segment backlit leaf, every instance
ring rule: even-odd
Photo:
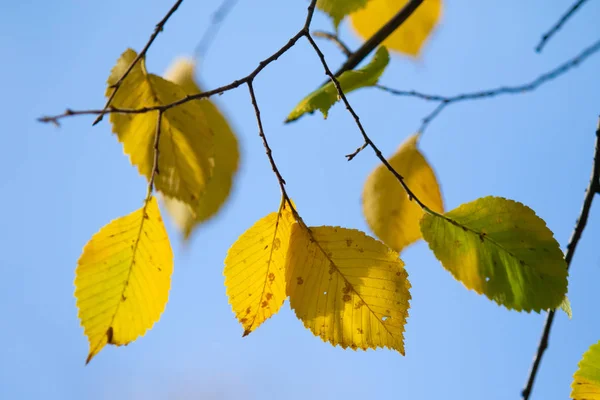
[[[499,197],[485,197],[461,206],[443,215],[425,214],[421,222],[423,237],[445,268],[468,288],[485,295],[499,304],[511,309],[540,312],[540,310],[553,309],[559,307],[567,292],[567,267],[558,243],[543,221],[531,209],[520,203]]]
[[[214,149],[212,132],[208,125],[204,112],[197,102],[189,102],[169,109],[163,114],[161,126],[161,136],[159,148],[159,173],[155,179],[155,188],[167,196],[176,198],[193,206],[203,192],[212,173]],[[123,82],[111,103],[113,107],[130,109],[165,105],[185,97],[186,93],[177,85],[158,76],[147,73],[144,59],[141,59]],[[157,111],[139,114],[125,114],[111,113],[110,118],[113,128],[123,146],[125,153],[129,155],[132,164],[137,166],[140,173],[149,180],[151,175],[154,155],[153,147],[156,130]],[[124,52],[111,72],[108,82],[107,97],[111,95],[114,89],[110,87],[117,82],[137,55],[133,50],[129,49]]]
[[[363,211],[369,226],[377,237],[393,249],[399,252],[422,237],[419,224],[424,212],[415,201],[411,201],[396,178],[384,165],[380,164],[367,179],[363,192]],[[433,170],[417,147],[418,133],[407,139],[388,161],[397,172],[404,177],[405,181],[419,199],[432,210],[436,212],[443,212],[443,202],[438,183]]]
[[[114,220],[100,230],[85,246],[76,268],[75,295],[81,323],[90,345],[87,363],[107,344],[126,345],[145,333],[158,321],[167,303],[173,269],[173,256],[169,241],[156,200],[153,196],[143,207],[126,216]]]
[[[235,175],[238,169],[240,153],[237,139],[226,119],[213,102],[209,99],[194,101],[202,110],[207,122],[214,134],[214,165],[213,176],[207,184],[204,192],[193,207],[177,199],[165,197],[164,203],[169,214],[183,233],[187,240],[195,227],[214,216],[224,204],[229,196]],[[165,79],[174,82],[183,88],[187,94],[196,94],[202,92],[194,78],[195,61],[183,58],[175,61],[172,66],[165,75]]]
[[[225,266],[224,270],[226,291],[233,311],[245,330],[243,336],[248,335],[269,318],[278,312],[286,297],[285,278],[285,263],[289,245],[291,225],[295,222],[290,206],[282,202],[279,211],[270,214],[260,220],[244,233],[238,239],[229,250],[225,260]]]
[[[561,310],[563,310],[567,315],[569,319],[572,319],[572,310],[570,302],[567,296],[566,295],[560,305]]]
[[[574,400],[600,400],[600,341],[590,347],[584,354],[582,360],[578,363],[579,368],[574,375],[572,385],[571,384],[572,390],[570,397]]]
[[[369,0],[318,0],[316,5],[320,9],[328,14],[332,17],[334,24],[337,27],[342,19],[347,15],[362,8],[367,4]]]
[[[411,56],[418,56],[423,44],[439,21],[442,10],[442,0],[425,0],[403,24],[384,40],[382,44],[386,46],[391,50],[407,54]],[[350,16],[352,26],[361,38],[367,40],[385,24],[407,4],[409,0],[370,0],[367,6],[354,13]]]
[[[410,297],[408,275],[397,253],[378,241],[357,230],[326,226],[310,228],[310,232],[302,224],[293,224],[286,273],[287,287],[291,306],[304,325],[324,341],[346,348],[359,349],[386,347],[396,350],[404,355],[404,326],[407,320]]]
[[[379,79],[389,62],[389,53],[385,47],[380,47],[369,64],[358,70],[345,71],[338,79],[344,93],[347,94],[357,89],[375,85]],[[339,100],[338,94],[335,86],[331,81],[325,85],[311,93],[301,101],[287,117],[286,122],[290,122],[299,118],[304,114],[320,110],[325,118],[327,118],[328,112],[332,105]]]

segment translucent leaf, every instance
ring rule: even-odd
[[[282,202],[279,211],[270,214],[260,220],[256,223],[242,235],[238,239],[229,250],[225,260],[225,267],[224,271],[226,291],[233,311],[244,329],[244,337],[256,329],[266,320],[278,312],[286,297],[285,278],[285,264],[290,238],[290,227],[295,221],[290,207]]]
[[[533,210],[520,203],[499,197],[485,197],[461,206],[443,215],[425,214],[420,224],[423,236],[443,266],[468,288],[485,295],[499,304],[511,309],[540,312],[540,310],[553,309],[559,307],[567,292],[567,269],[563,254],[551,231],[546,227],[545,222],[536,215]]]
[[[572,319],[572,310],[570,302],[567,296],[566,295],[560,305],[560,307],[567,315],[569,319]]]
[[[572,390],[570,397],[574,400],[600,400],[600,341],[590,347],[584,354],[582,360],[578,363],[579,368],[574,375],[574,379],[571,386]]]
[[[389,61],[389,55],[386,47],[380,47],[369,64],[358,70],[345,71],[338,79],[339,82],[345,94],[361,88],[375,85],[385,69]],[[299,118],[306,113],[311,113],[319,109],[327,119],[328,111],[334,103],[339,100],[337,91],[335,86],[331,81],[325,85],[311,93],[301,101],[287,117],[286,122],[290,122]]]
[[[214,165],[213,176],[207,184],[203,193],[194,206],[190,206],[183,202],[173,198],[164,197],[164,201],[167,211],[187,239],[191,234],[195,227],[217,214],[228,198],[230,193],[235,175],[238,169],[240,154],[238,141],[226,119],[213,102],[209,99],[195,101],[202,110],[207,122],[214,134]],[[195,61],[189,59],[177,59],[165,75],[165,79],[174,82],[183,88],[187,94],[194,94],[202,92],[194,78]]]
[[[304,325],[324,341],[346,348],[359,349],[386,347],[396,350],[404,355],[404,327],[408,314],[410,296],[408,276],[403,263],[398,257],[398,253],[388,248],[382,243],[356,230],[326,226],[310,228],[311,235],[303,225],[293,224],[286,273],[287,287],[291,306]]]
[[[176,198],[193,206],[203,192],[212,173],[214,152],[213,137],[202,108],[196,102],[188,102],[172,108],[163,113],[159,149],[159,173],[154,180],[156,188],[167,196]],[[124,81],[111,103],[113,107],[129,109],[158,106],[171,103],[185,97],[186,93],[177,85],[158,76],[147,73],[144,58],[135,66]],[[157,119],[157,110],[149,113],[135,114],[125,114],[111,113],[110,118],[113,128],[133,164],[137,166],[140,173],[148,179],[151,177],[154,158],[153,150]],[[108,82],[107,97],[111,95],[114,89],[110,87],[117,82],[137,55],[133,50],[129,49],[124,52],[111,72]]]
[[[424,212],[415,201],[410,200],[396,178],[384,165],[380,164],[367,179],[363,192],[363,211],[369,226],[375,234],[379,238],[393,249],[399,252],[422,237],[419,224]],[[417,147],[418,133],[407,139],[388,161],[399,174],[403,176],[406,182],[420,200],[435,212],[443,212],[443,202],[438,183],[433,170]]]
[[[391,50],[407,54],[411,56],[418,56],[422,46],[441,17],[442,5],[442,0],[425,0],[417,9],[403,24],[382,43]],[[407,4],[409,0],[370,0],[367,6],[354,13],[350,16],[352,26],[359,36],[365,40],[369,38],[385,24]]]
[[[369,0],[318,0],[316,6],[321,10],[325,12],[331,16],[333,20],[335,26],[337,27],[342,19],[347,15],[362,8],[367,4]]]
[[[107,344],[126,345],[144,334],[158,321],[167,303],[173,269],[173,256],[169,241],[156,200],[153,196],[143,207],[126,216],[114,220],[100,230],[85,246],[76,269],[75,294],[79,318],[90,345],[87,363]]]

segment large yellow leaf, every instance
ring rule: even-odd
[[[547,228],[543,220],[536,215],[533,210],[520,203],[502,198],[489,196],[463,205],[443,215],[425,214],[421,222],[423,237],[445,268],[468,288],[486,296],[509,309],[537,311],[556,308],[560,306],[567,292],[567,267],[561,250],[551,231]]]
[[[347,15],[366,6],[366,5],[369,0],[318,0],[316,4],[318,8],[325,12],[331,16],[336,27],[338,26],[340,21]]]
[[[327,226],[307,228],[300,224],[293,224],[286,270],[287,287],[291,306],[307,328],[324,341],[347,348],[360,349],[387,347],[396,350],[404,355],[404,327],[407,318],[410,298],[408,277],[398,253],[388,248],[382,243],[356,230]]]
[[[80,320],[90,345],[87,363],[107,344],[126,345],[145,333],[158,321],[167,303],[173,269],[173,255],[156,200],[153,196],[143,207],[126,216],[113,221],[101,229],[85,246],[76,268],[75,293]]]
[[[176,198],[190,205],[194,205],[204,190],[211,176],[214,162],[213,134],[208,125],[204,112],[197,102],[188,102],[167,110],[162,117],[158,164],[160,173],[155,176],[155,188],[167,196]],[[185,91],[177,85],[158,76],[147,73],[144,59],[141,59],[122,83],[110,105],[119,108],[137,108],[158,106],[168,104],[185,97]],[[133,164],[137,166],[140,173],[150,180],[154,158],[154,140],[156,132],[157,111],[148,113],[136,114],[123,114],[111,113],[110,118],[113,128]],[[120,57],[109,78],[106,96],[110,97],[114,89],[110,87],[117,82],[137,55],[134,50],[128,49]]]
[[[347,71],[340,75],[338,81],[344,93],[347,94],[353,91],[361,88],[375,85],[383,73],[389,62],[389,53],[385,47],[379,47],[373,58],[367,65],[360,69]],[[285,122],[290,122],[296,120],[306,113],[312,113],[317,110],[320,110],[324,117],[327,118],[329,109],[340,99],[336,88],[333,82],[329,82],[311,93],[298,103],[288,116]]]
[[[242,235],[238,239],[229,250],[225,260],[225,266],[224,270],[226,290],[233,311],[244,329],[243,337],[248,335],[267,319],[278,312],[286,297],[285,280],[285,263],[289,245],[290,235],[290,227],[295,221],[289,205],[282,201],[279,211],[270,214],[260,220],[256,223]]]
[[[413,56],[417,56],[423,44],[428,37],[440,18],[442,10],[442,0],[424,0],[414,13],[395,31],[382,43],[390,49]],[[376,32],[407,4],[408,0],[370,0],[365,7],[352,14],[350,18],[353,27],[360,37],[366,40]]]
[[[168,212],[187,239],[197,225],[209,219],[215,215],[226,201],[230,193],[235,175],[238,169],[240,153],[237,139],[226,119],[213,102],[209,99],[195,101],[202,110],[210,127],[214,133],[214,165],[213,176],[206,186],[205,191],[200,197],[195,205],[191,206],[177,199],[165,197],[164,202]],[[174,82],[183,88],[187,94],[194,94],[202,92],[194,78],[195,61],[183,58],[175,61],[165,75],[165,79]]]
[[[371,174],[366,181],[363,193],[363,211],[369,226],[380,239],[393,249],[399,252],[422,237],[419,224],[424,212],[415,201],[411,201],[396,178],[382,163]],[[438,183],[433,170],[417,147],[419,135],[415,134],[407,139],[388,161],[400,175],[404,177],[406,183],[420,200],[431,209],[436,212],[443,212],[443,202]]]
[[[578,364],[579,368],[574,375],[572,385],[571,384],[572,390],[570,397],[575,400],[600,400],[600,341],[590,347],[583,356],[582,360]]]

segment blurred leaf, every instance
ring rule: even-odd
[[[159,149],[159,173],[155,178],[155,188],[167,196],[176,198],[190,205],[195,205],[204,190],[213,170],[214,158],[213,134],[208,125],[204,112],[196,102],[188,102],[172,108],[163,113]],[[129,109],[158,106],[172,103],[185,97],[186,93],[177,85],[158,76],[146,72],[145,59],[141,59],[127,76],[111,103],[113,107]],[[132,114],[111,113],[110,118],[113,128],[123,146],[125,153],[129,155],[132,164],[137,166],[140,173],[150,180],[154,158],[154,143],[158,111],[148,113]],[[110,74],[106,96],[110,97],[114,89],[112,87],[121,77],[137,55],[134,50],[128,49],[121,56]]]
[[[85,246],[76,268],[75,294],[80,320],[90,344],[90,349],[86,364],[107,344],[126,345],[143,335],[158,321],[167,303],[173,269],[173,255],[156,200],[153,196],[143,207],[126,216],[114,220],[100,230]]]
[[[318,0],[316,5],[320,9],[330,15],[336,28],[340,22],[345,16],[366,6],[369,0]]]
[[[363,211],[369,226],[375,234],[379,238],[394,250],[399,252],[422,237],[419,224],[424,212],[415,201],[411,201],[396,178],[383,164],[379,164],[367,179],[363,192]],[[406,183],[420,200],[432,210],[436,212],[443,212],[443,202],[438,183],[434,171],[417,147],[419,135],[415,134],[408,138],[388,161],[397,172],[404,177]]]
[[[418,56],[423,45],[440,19],[442,10],[442,0],[426,0],[417,8],[413,14],[382,43],[391,50],[407,54],[414,57]],[[370,0],[367,6],[350,15],[351,22],[354,29],[360,37],[366,40],[374,34],[407,4],[409,0]]]
[[[467,203],[443,215],[437,214],[425,214],[420,224],[423,236],[443,266],[468,288],[485,295],[499,304],[511,309],[537,312],[559,307],[567,292],[567,269],[565,260],[557,242],[543,220],[536,215],[533,210],[520,203],[499,197],[489,196]]]
[[[386,347],[396,350],[404,356],[404,326],[407,320],[410,297],[408,275],[397,253],[378,241],[357,230],[326,226],[309,228],[310,233],[304,225],[293,224],[286,270],[287,289],[291,306],[304,325],[324,341],[343,348],[362,349]]]
[[[389,55],[386,47],[380,47],[369,64],[358,70],[345,71],[338,79],[338,80],[345,95],[357,89],[375,85],[385,69],[389,61]],[[306,113],[311,113],[316,110],[320,110],[325,118],[327,118],[328,112],[332,105],[340,99],[335,86],[332,81],[325,85],[311,93],[300,102],[288,116],[285,122],[290,122],[299,118]]]
[[[575,372],[573,381],[571,385],[572,389],[570,397],[575,400],[600,400],[600,341],[590,347],[583,356],[582,360],[578,363],[579,369]]]
[[[238,141],[226,119],[213,102],[209,99],[193,101],[202,111],[210,128],[214,134],[214,166],[213,175],[206,185],[205,190],[193,207],[174,198],[164,197],[163,201],[169,214],[187,239],[188,239],[195,227],[217,214],[228,198],[230,194],[234,178],[238,170],[240,154]],[[196,94],[202,91],[197,84],[194,77],[195,62],[191,59],[181,59],[176,60],[165,75],[165,79],[177,84],[189,95]]]

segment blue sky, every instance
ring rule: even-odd
[[[403,398],[498,399],[517,398],[526,378],[545,316],[507,311],[455,282],[421,241],[402,254],[412,285],[412,300],[406,335],[406,357],[390,351],[353,352],[331,347],[308,332],[287,307],[245,339],[226,300],[222,271],[227,249],[245,229],[279,205],[279,190],[257,135],[256,124],[246,88],[230,92],[217,99],[235,127],[242,146],[242,166],[230,201],[217,218],[202,227],[186,246],[172,226],[168,227],[176,257],[170,301],[160,321],[146,336],[124,348],[108,347],[85,367],[88,345],[78,321],[73,292],[74,269],[84,243],[107,222],[140,207],[146,183],[129,164],[107,121],[93,128],[89,117],[69,118],[60,129],[34,121],[40,115],[104,105],[105,81],[118,56],[128,47],[141,49],[156,23],[169,8],[171,1],[46,2],[33,0],[0,4],[3,93],[0,102],[3,118],[3,145],[0,207],[3,211],[0,298],[4,318],[0,335],[0,399],[210,399]],[[600,53],[566,75],[530,94],[457,104],[448,108],[430,127],[420,145],[437,172],[448,209],[489,194],[523,201],[547,222],[564,249],[570,235],[589,179],[600,100]],[[446,1],[443,18],[419,61],[395,55],[381,82],[396,88],[450,94],[527,81],[579,52],[600,37],[600,3],[590,1],[539,55],[533,51],[540,37],[572,2],[543,0],[490,2]],[[346,109],[336,104],[327,120],[316,114],[286,126],[281,122],[297,102],[325,79],[319,61],[304,40],[256,78],[255,87],[275,159],[303,218],[311,225],[337,225],[369,231],[361,214],[360,196],[364,180],[378,162],[368,150],[349,163],[343,157],[363,142]],[[533,399],[567,398],[573,372],[583,352],[600,338],[599,304],[600,260],[596,245],[600,232],[600,204],[596,204],[572,265],[569,289],[574,319],[558,313],[534,392]],[[306,1],[239,1],[198,70],[205,88],[214,88],[245,75],[297,31],[305,19]],[[372,138],[389,156],[435,105],[366,89],[348,96]],[[174,58],[191,53],[219,1],[185,1],[149,52],[147,64],[151,72],[162,74]],[[331,44],[320,42],[332,67],[341,64],[343,57]],[[340,33],[354,49],[360,43],[344,22]],[[330,29],[329,19],[318,13],[313,28]]]

